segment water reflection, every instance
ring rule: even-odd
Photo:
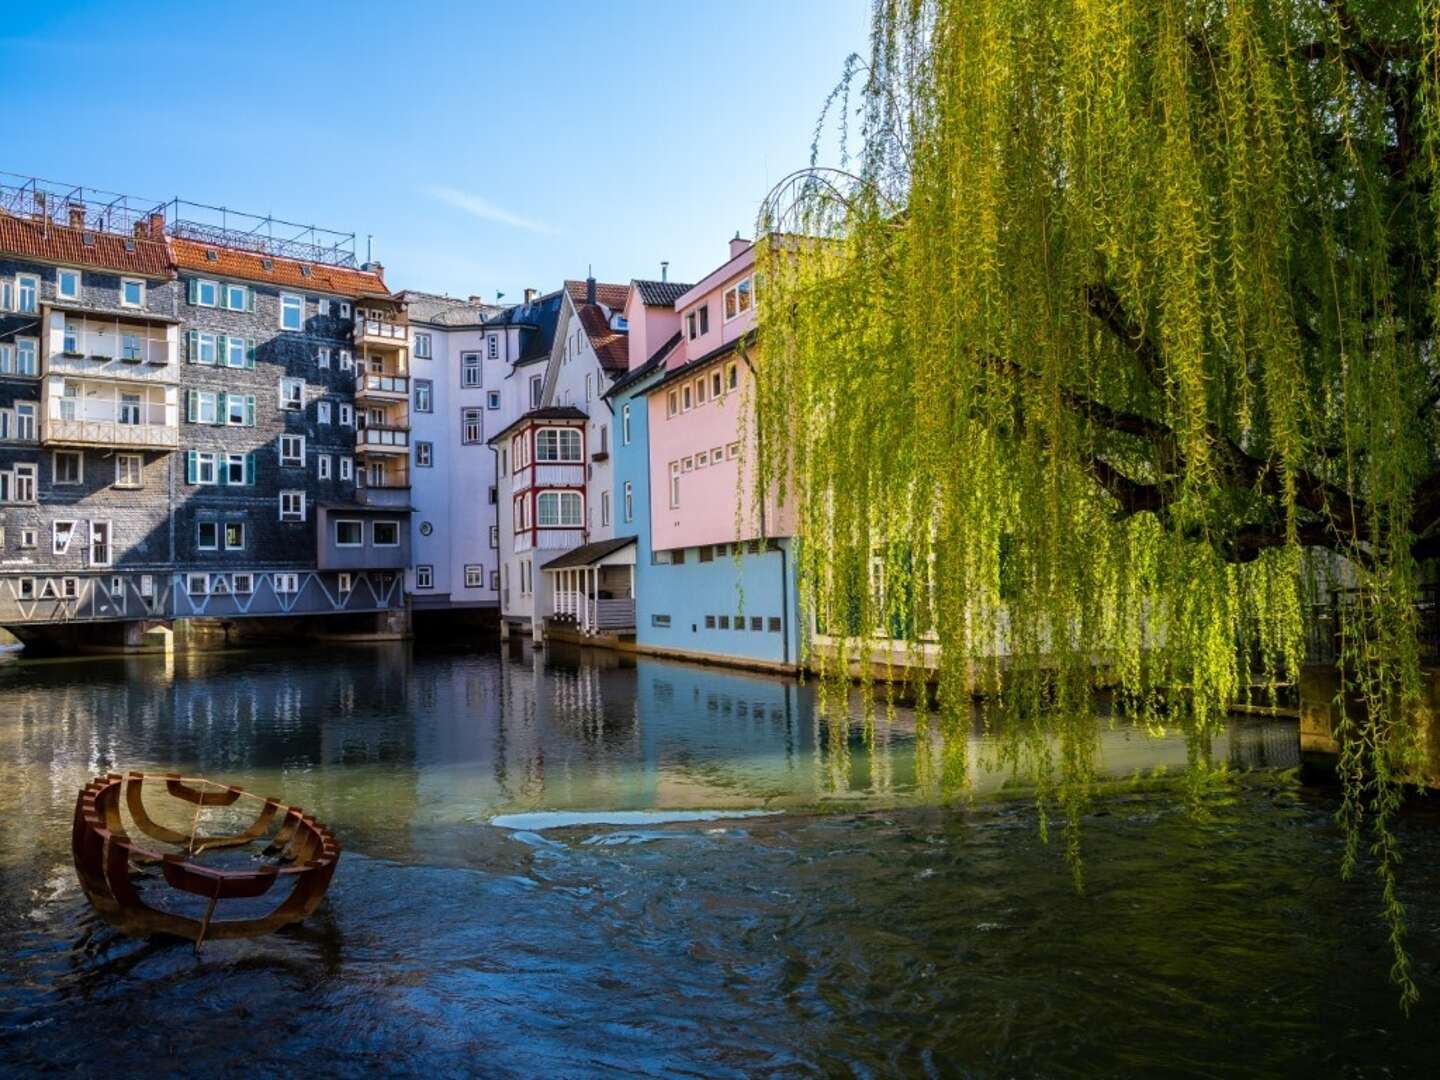
[[[1333,802],[1270,782],[1209,794],[1204,828],[1175,797],[1143,790],[1103,805],[1086,821],[1087,890],[1077,898],[1059,853],[1041,842],[1030,802],[995,800],[965,813],[934,809],[917,775],[917,717],[903,708],[872,728],[818,717],[813,686],[761,675],[563,650],[444,655],[389,646],[319,652],[238,653],[0,666],[0,956],[0,1030],[8,1069],[104,1071],[119,1061],[147,1061],[155,1070],[225,1072],[241,1061],[264,1075],[302,1071],[444,1075],[708,1075],[888,1073],[1148,1073],[1195,1061],[1214,1074],[1338,1072],[1383,1060],[1398,1071],[1433,1059],[1434,1029],[1397,1018],[1371,892],[1334,876]],[[107,768],[173,769],[220,778],[315,809],[347,849],[325,906],[302,928],[251,942],[218,942],[203,951],[121,938],[91,915],[69,867],[68,822],[77,786]],[[1440,828],[1404,822],[1418,872],[1405,885],[1422,979],[1440,968]],[[720,821],[626,818],[610,829],[574,817],[537,833],[488,825],[498,813],[765,808],[784,813]],[[1239,719],[1213,747],[1217,758],[1245,767],[1295,764],[1295,725]],[[1120,775],[1184,765],[1185,743],[1116,725],[1097,734],[1105,771]],[[1007,774],[975,768],[975,787],[994,791]],[[971,734],[971,762],[985,757],[983,736]]]

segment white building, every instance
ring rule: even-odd
[[[409,291],[398,294],[406,304],[411,328],[412,550],[409,584],[415,618],[422,623],[428,612],[498,609],[500,600],[500,532],[497,518],[496,455],[486,441],[521,413],[529,400],[515,377],[516,368],[538,368],[534,358],[548,359],[561,300],[558,293],[539,299],[528,291],[525,303],[508,308],[487,304],[474,297],[467,300]]]
[[[630,286],[587,281],[568,281],[558,295],[558,316],[543,371],[533,354],[512,367],[513,401],[525,407],[490,435],[499,463],[498,491],[501,556],[501,619],[512,628],[527,628],[536,637],[543,636],[543,619],[556,611],[543,566],[566,552],[615,537],[611,450],[614,420],[602,396],[612,383],[628,371],[628,329],[623,313]],[[551,429],[566,429],[564,437]]]

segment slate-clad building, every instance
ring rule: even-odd
[[[178,331],[173,274],[164,241],[163,214],[138,214],[105,220],[79,200],[56,204],[43,189],[0,189],[0,622],[139,617],[164,608],[174,550],[167,507],[178,437]]]
[[[60,641],[54,631],[191,617],[359,614],[381,617],[365,633],[403,628],[409,549],[409,334],[402,305],[388,294],[379,264],[356,268],[345,250],[183,220],[181,202],[137,211],[123,197],[88,207],[79,188],[68,194],[32,181],[21,187],[0,187],[0,625],[35,643]]]

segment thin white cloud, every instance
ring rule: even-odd
[[[495,205],[480,195],[444,186],[437,186],[426,189],[429,195],[476,218],[543,235],[560,235],[560,230],[548,224],[531,220],[509,212]]]

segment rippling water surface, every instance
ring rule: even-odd
[[[914,721],[903,711],[868,740],[857,722],[846,735],[816,720],[811,690],[795,682],[654,661],[621,664],[606,655],[440,654],[392,647],[338,652],[253,653],[0,665],[0,1072],[63,1070],[89,1075],[219,1073],[581,1075],[1435,1075],[1440,1032],[1440,815],[1421,804],[1403,820],[1412,944],[1425,1001],[1408,1021],[1398,1013],[1373,889],[1338,881],[1332,796],[1296,786],[1279,770],[1296,760],[1294,725],[1237,723],[1214,752],[1257,773],[1207,796],[1198,810],[1162,789],[1120,786],[1084,822],[1086,890],[1078,895],[1056,847],[1042,844],[1032,806],[998,793],[1006,778],[981,772],[975,786],[991,795],[969,810],[935,806],[916,786]],[[327,902],[307,924],[267,939],[189,945],[124,939],[91,915],[69,864],[68,829],[75,791],[92,774],[118,768],[175,769],[225,780],[311,808],[337,832],[346,850]],[[1101,734],[1106,770],[1117,776],[1184,768],[1185,746],[1120,728]]]

